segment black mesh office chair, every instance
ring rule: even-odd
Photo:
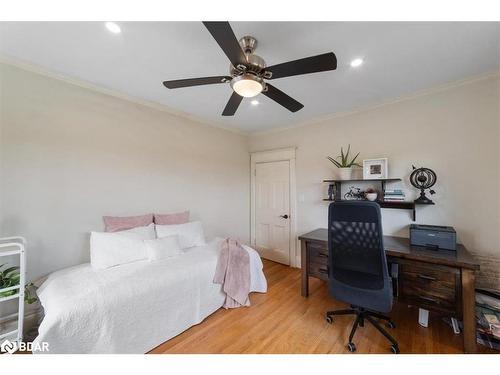
[[[393,300],[392,282],[389,276],[387,262],[383,244],[383,236],[379,204],[365,201],[352,201],[348,202],[332,202],[329,207],[328,230],[329,265],[329,292],[331,296],[338,300],[351,304],[351,309],[331,311],[326,312],[326,321],[333,324],[333,316],[351,314],[357,315],[349,337],[348,349],[352,352],[356,351],[356,347],[352,340],[358,326],[363,327],[366,319],[392,343],[391,349],[393,353],[399,353],[397,341],[374,318],[385,320],[390,328],[396,327],[390,318],[381,314],[391,312]]]

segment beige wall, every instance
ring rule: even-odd
[[[336,170],[324,157],[337,155],[340,146],[349,144],[365,158],[389,157],[389,175],[404,178],[402,186],[411,198],[417,193],[407,182],[412,164],[433,168],[438,176],[434,206],[418,208],[417,223],[453,225],[458,230],[459,239],[475,252],[483,264],[482,280],[499,288],[500,250],[500,167],[499,78],[485,79],[298,128],[247,137],[202,124],[158,110],[0,63],[0,235],[20,234],[29,238],[28,269],[30,278],[88,260],[88,231],[102,229],[101,215],[132,215],[155,211],[166,212],[190,209],[193,217],[204,222],[208,236],[229,234],[247,241],[249,234],[249,152],[297,145],[298,233],[326,226],[327,204],[321,200],[327,193],[323,178],[335,177]],[[411,222],[410,211],[384,209],[383,215],[385,233],[408,236],[407,227]]]
[[[387,105],[298,128],[253,136],[249,139],[251,152],[283,147],[296,146],[298,210],[298,230],[299,234],[321,227],[325,227],[327,218],[327,203],[321,200],[326,194],[326,185],[321,183],[322,179],[335,177],[336,169],[325,157],[338,155],[341,146],[346,146],[350,143],[354,151],[360,151],[361,159],[384,157],[389,159],[389,177],[402,177],[404,181],[402,186],[412,198],[416,192],[409,183],[408,178],[412,165],[430,167],[437,173],[436,195],[432,197],[437,205],[418,208],[417,223],[452,225],[457,229],[459,240],[479,255],[484,265],[483,279],[489,276],[489,282],[500,288],[500,221],[499,216],[500,192],[499,78],[485,79]],[[385,233],[408,237],[408,224],[412,223],[409,211],[384,209],[382,213]]]
[[[0,65],[1,92],[0,137],[0,208],[0,236],[16,234],[25,236],[29,240],[28,257],[28,277],[33,278],[54,270],[89,260],[88,231],[103,230],[101,215],[132,215],[153,212],[173,212],[189,208],[193,218],[202,220],[208,237],[230,235],[247,241],[249,233],[249,160],[247,138],[231,132],[197,123],[171,114],[7,65]]]

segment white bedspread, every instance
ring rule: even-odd
[[[180,256],[155,262],[141,261],[102,270],[93,270],[89,264],[83,264],[52,273],[38,290],[38,295],[44,308],[45,316],[39,328],[39,335],[34,342],[49,342],[49,353],[144,353],[179,334],[191,326],[199,323],[222,306],[225,298],[220,285],[212,283],[218,256],[220,239],[215,239],[205,246],[191,248]],[[250,256],[251,278],[251,291],[267,292],[267,284],[262,269],[262,262],[255,250],[245,246]]]

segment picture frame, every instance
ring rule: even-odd
[[[366,180],[379,179],[383,179],[388,178],[388,158],[379,158],[377,159],[369,159],[363,160],[363,179]]]

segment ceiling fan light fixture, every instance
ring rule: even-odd
[[[243,74],[232,79],[231,84],[232,89],[239,95],[243,97],[248,97],[246,98],[254,97],[260,93],[264,90],[264,81],[260,78],[251,74]]]

